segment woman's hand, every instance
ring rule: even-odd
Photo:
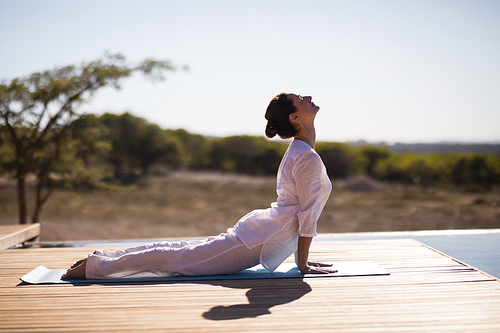
[[[333,264],[327,264],[315,262],[308,261],[306,266],[301,268],[299,266],[299,270],[300,270],[302,274],[323,274],[336,273],[338,270],[331,268]]]
[[[312,241],[312,237],[305,237],[299,236],[298,243],[298,249],[295,254],[296,264],[302,274],[324,274],[335,273],[338,271],[331,268],[332,264],[325,264],[316,262],[308,261],[308,257],[310,245]]]
[[[330,267],[333,265],[330,263],[321,263],[309,261],[308,260],[307,265],[317,267]]]

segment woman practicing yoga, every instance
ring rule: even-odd
[[[297,265],[301,273],[306,274],[316,273],[323,274],[336,272],[330,265],[307,261],[312,240],[316,235],[317,221],[331,192],[331,184],[324,165],[321,159],[314,149],[316,136],[314,122],[316,115],[320,108],[313,103],[311,97],[282,93],[272,99],[266,111],[265,117],[268,121],[265,133],[270,139],[277,134],[284,139],[293,138],[280,164],[277,175],[277,202],[272,203],[270,208],[252,211],[239,220],[234,227],[219,235],[196,241],[161,242],[114,251],[98,250],[77,262],[61,277],[65,279],[99,279],[146,276],[169,276],[175,274],[191,276],[233,274],[259,264],[272,273],[287,257],[294,253]]]

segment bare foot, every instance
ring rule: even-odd
[[[66,274],[63,274],[61,278],[66,280],[77,279],[86,279],[86,274],[85,272],[87,259],[84,259],[77,262],[73,265],[72,265],[70,269],[67,270]]]
[[[78,266],[83,263],[86,259],[83,259],[79,260],[70,267],[70,268],[74,268]]]

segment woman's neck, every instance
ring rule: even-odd
[[[310,127],[311,128],[302,127],[300,131],[294,136],[295,139],[300,140],[305,142],[311,147],[314,149],[315,147],[316,135],[314,126]]]

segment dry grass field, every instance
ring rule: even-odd
[[[146,179],[136,186],[107,191],[80,192],[61,189],[55,191],[42,211],[42,241],[100,240],[158,238],[203,236],[217,234],[234,225],[241,216],[254,209],[268,207],[271,202],[276,200],[275,177],[254,177],[241,175],[197,172],[174,172],[166,176]],[[434,188],[425,189],[415,186],[380,183],[364,177],[334,182],[332,194],[319,221],[318,231],[322,233],[342,232],[397,231],[457,229],[500,228],[500,189],[485,193],[465,193]],[[0,224],[17,224],[17,205],[15,184],[2,179],[0,186]]]

